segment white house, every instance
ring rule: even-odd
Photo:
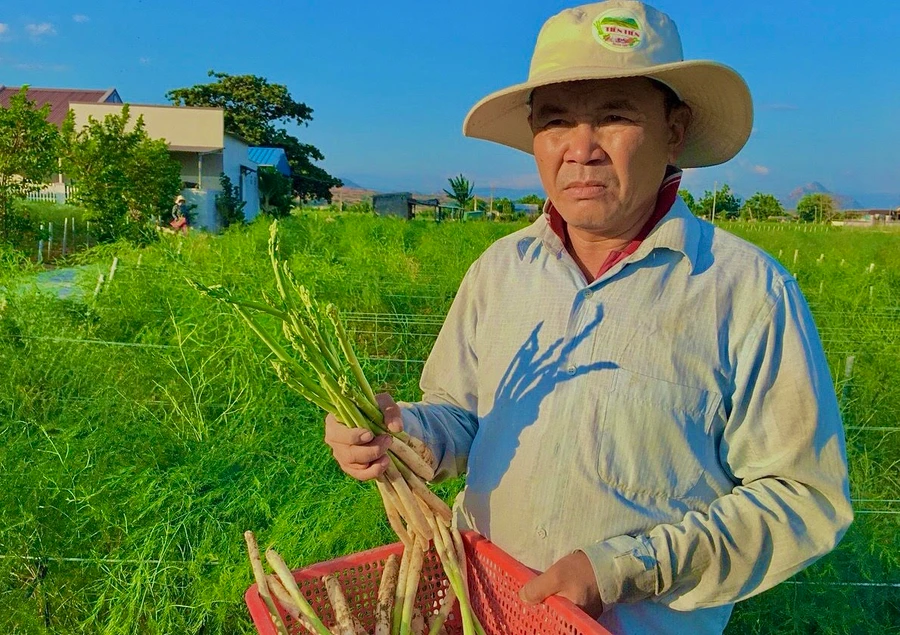
[[[185,198],[194,205],[197,225],[212,230],[218,229],[220,224],[215,207],[215,198],[221,191],[220,174],[227,175],[245,203],[244,214],[249,221],[259,214],[257,164],[249,159],[249,146],[245,141],[224,131],[224,110],[219,108],[205,108],[128,104],[132,121],[142,116],[147,135],[152,138],[163,139],[168,143],[171,154],[180,163]],[[74,113],[76,126],[80,127],[86,124],[89,116],[101,121],[107,114],[120,114],[122,104],[73,102],[68,105]]]

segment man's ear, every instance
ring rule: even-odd
[[[692,119],[692,113],[689,106],[682,104],[673,109],[668,118],[667,124],[669,132],[669,140],[668,147],[669,151],[668,160],[669,164],[674,165],[683,150],[686,139],[686,134]]]

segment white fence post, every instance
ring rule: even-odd
[[[97,297],[104,283],[105,277],[103,273],[100,273],[98,277],[97,283],[93,295],[93,299]]]
[[[114,257],[112,262],[107,281],[107,285],[111,284],[111,283],[116,272],[117,267],[118,263],[118,257]]]

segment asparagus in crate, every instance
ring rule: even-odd
[[[278,236],[278,225],[276,220],[270,227],[269,253],[278,298],[257,302],[236,298],[222,286],[207,286],[188,280],[194,288],[212,298],[228,304],[273,353],[272,365],[279,379],[306,399],[335,416],[344,425],[366,429],[377,435],[391,435],[388,469],[377,481],[388,519],[410,556],[428,548],[433,539],[454,595],[458,599],[465,635],[484,632],[469,606],[465,572],[465,555],[454,543],[459,534],[450,528],[452,514],[446,503],[428,489],[426,482],[434,477],[434,458],[423,442],[405,433],[389,430],[336,308],[332,305],[323,306],[296,280],[287,263],[281,259]],[[394,632],[409,633],[414,611],[411,602],[419,579],[405,579],[401,571],[392,614],[402,616],[401,623],[392,624]],[[268,332],[256,318],[259,313],[273,317],[280,322],[281,336]]]

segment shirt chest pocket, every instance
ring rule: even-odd
[[[601,404],[602,421],[598,444],[598,470],[600,478],[612,487],[626,492],[673,498],[684,498],[697,484],[705,467],[716,461],[715,443],[710,431],[720,397],[711,393],[619,368],[615,372],[605,405]]]

